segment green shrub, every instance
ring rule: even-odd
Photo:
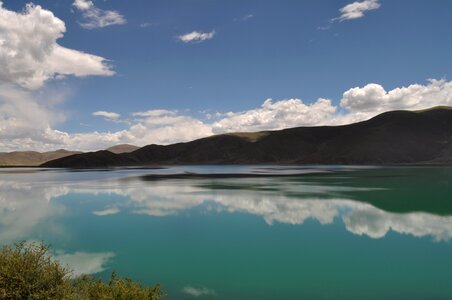
[[[51,259],[48,246],[40,244],[27,244],[23,242],[15,245],[15,247],[7,246],[3,247],[0,252],[0,299],[66,299],[71,293],[71,287],[68,275],[70,271]]]
[[[121,300],[139,300],[144,299],[153,300],[157,300],[164,297],[159,285],[158,285],[153,288],[142,287],[139,283],[134,282],[127,278],[123,279],[117,278],[114,272],[107,284],[98,279],[91,276],[83,276],[74,281],[74,286],[76,291],[76,295],[75,299],[92,300],[90,299]]]
[[[128,279],[118,278],[114,272],[107,283],[91,276],[84,276],[74,279],[70,278],[71,270],[63,266],[51,257],[48,246],[42,244],[21,242],[13,246],[4,246],[0,251],[0,300],[22,300],[26,299],[35,300],[47,299],[52,300],[56,299],[73,300],[139,300],[143,299],[156,300],[161,299],[164,295],[159,285],[152,288],[143,287],[138,283]]]

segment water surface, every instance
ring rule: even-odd
[[[23,240],[44,241],[51,244],[57,258],[74,269],[74,275],[85,273],[107,278],[112,270],[147,284],[162,283],[169,299],[452,299],[452,168],[414,167],[394,168],[316,166],[312,167],[235,166],[186,166],[154,169],[126,169],[83,171],[24,169],[0,169],[0,243],[5,244]]]

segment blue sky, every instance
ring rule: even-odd
[[[240,130],[278,129],[287,126],[317,125],[328,123],[330,113],[338,123],[360,120],[391,108],[412,109],[441,104],[452,104],[450,80],[452,68],[452,17],[452,1],[369,0],[361,1],[275,1],[253,0],[241,1],[195,0],[191,1],[155,0],[78,0],[91,7],[84,10],[77,6],[75,0],[34,0],[34,4],[63,22],[66,30],[54,42],[63,47],[104,58],[103,64],[116,74],[100,74],[99,69],[90,69],[89,76],[80,76],[79,70],[66,72],[64,78],[56,71],[46,77],[42,84],[31,89],[13,78],[14,70],[0,76],[11,89],[22,90],[49,114],[61,115],[47,125],[52,129],[69,134],[128,131],[135,125],[149,123],[154,127],[143,126],[151,131],[169,124],[173,126],[182,119],[201,123],[215,129],[211,133]],[[300,103],[309,107],[321,98],[328,99],[330,106],[307,114],[319,114],[317,119],[302,119],[284,122],[286,114],[277,110],[281,123],[275,126],[275,116],[260,120],[246,114],[256,110],[260,117],[267,112],[261,109],[264,101],[269,98],[285,107],[283,111],[300,109]],[[24,9],[29,0],[3,0],[3,10],[29,17]],[[154,142],[153,137],[135,139],[131,137],[113,138],[97,146],[120,142],[143,144]],[[12,142],[15,137],[2,136],[0,130],[0,151],[15,149],[19,140]],[[48,149],[75,145],[60,140],[54,144],[31,143],[29,147]],[[397,88],[407,88],[399,95],[371,98],[380,87],[387,93]],[[208,36],[205,40],[182,41],[180,37],[193,31]],[[196,134],[165,139],[154,139],[157,144],[197,138]],[[112,119],[92,115],[99,110],[121,115]],[[109,25],[98,20],[107,12],[116,12]],[[346,13],[340,10],[352,4],[359,8],[351,11],[356,14],[340,19]],[[151,113],[152,122],[139,113],[164,109],[167,114]],[[354,99],[345,99],[344,93],[355,87],[362,89],[353,93]],[[225,120],[220,128],[214,123],[226,118],[239,116],[243,119]],[[249,117],[241,128],[228,125]],[[86,17],[89,10],[97,12],[97,19]],[[0,25],[0,34],[11,29],[6,25]],[[417,93],[417,86],[407,89],[415,83],[425,90]],[[180,118],[170,124],[169,116]],[[433,85],[428,79],[443,80]],[[58,98],[48,105],[46,98]],[[364,93],[365,101],[355,94]],[[91,141],[85,150],[95,146]],[[294,99],[299,102],[279,102]],[[164,117],[162,125],[156,124]],[[190,123],[181,123],[182,128]]]

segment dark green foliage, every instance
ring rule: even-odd
[[[66,299],[72,292],[68,275],[70,271],[51,259],[48,246],[40,244],[27,244],[23,242],[12,247],[8,246],[3,247],[0,252],[0,299]]]
[[[83,276],[73,281],[76,292],[76,296],[74,299],[92,300],[90,299],[121,300],[139,300],[143,299],[150,300],[157,300],[163,297],[164,295],[160,288],[159,284],[153,288],[142,287],[140,284],[128,279],[117,278],[115,273],[113,273],[108,283],[104,283],[100,279],[89,276]]]
[[[143,287],[139,284],[129,279],[118,278],[114,272],[107,284],[98,279],[90,276],[84,276],[74,279],[70,278],[71,270],[62,266],[59,262],[53,260],[49,252],[49,247],[43,244],[22,242],[13,246],[4,246],[0,251],[0,300],[20,300],[24,299],[37,300],[43,299],[92,300],[102,299],[105,300],[139,300],[143,299],[154,300],[161,299],[164,295],[159,285],[152,288]]]

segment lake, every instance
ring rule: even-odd
[[[23,240],[51,243],[55,257],[75,270],[74,276],[84,273],[108,278],[112,271],[150,285],[160,283],[168,294],[167,299],[452,299],[452,167],[350,167],[328,166],[285,167],[265,166],[179,166],[181,167],[77,171],[36,169],[0,169],[0,240],[3,245]]]

